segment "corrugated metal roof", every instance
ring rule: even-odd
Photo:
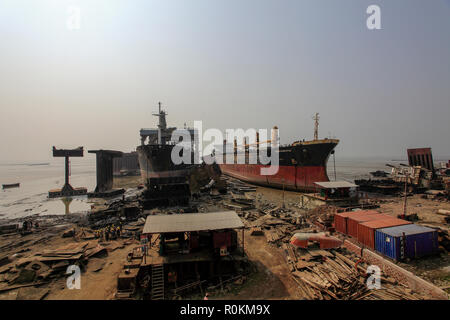
[[[407,224],[409,225],[405,225],[379,229],[380,232],[396,237],[402,236],[404,232],[405,234],[406,235],[418,234],[422,233],[431,232],[437,231],[434,229],[414,224]]]
[[[336,213],[335,215],[343,217],[351,217],[361,215],[373,214],[377,214],[380,213],[374,210],[358,210],[356,211],[351,211],[339,213]]]
[[[366,222],[361,223],[361,225],[374,229],[386,228],[396,226],[411,224],[411,222],[405,220],[394,218],[390,218],[378,220],[374,220]]]
[[[244,226],[241,220],[234,211],[223,211],[225,212],[202,213],[190,213],[166,215],[148,215],[143,230],[143,234],[168,233],[198,231],[244,228]]]
[[[391,217],[387,215],[381,213],[373,212],[363,212],[365,213],[361,213],[353,215],[348,216],[348,219],[359,222],[366,221],[374,220],[379,219],[390,219]]]
[[[329,189],[338,188],[347,188],[358,187],[357,185],[346,181],[330,181],[326,182],[315,182],[315,184],[323,188]]]

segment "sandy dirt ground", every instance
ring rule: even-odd
[[[245,230],[245,246],[246,254],[256,270],[246,280],[243,285],[233,286],[232,290],[224,294],[213,295],[210,299],[299,299],[303,298],[297,289],[298,285],[292,278],[283,250],[275,245],[267,243],[265,236],[250,236],[250,230]],[[60,277],[50,283],[39,287],[50,290],[44,298],[49,300],[98,299],[104,300],[113,299],[117,284],[117,276],[122,269],[128,253],[139,244],[136,240],[120,240],[102,244],[106,246],[119,247],[109,251],[107,256],[89,259],[85,268],[82,268],[81,283],[81,290],[69,290],[66,286],[66,277]],[[61,234],[72,225],[68,223],[39,231],[23,237],[19,235],[1,236],[1,243],[12,242],[16,241],[17,245],[3,253],[10,255],[17,254],[17,259],[33,255],[47,248],[55,248],[78,241],[73,238],[63,238]],[[450,283],[449,254],[445,253],[438,257],[432,257],[400,264],[403,267],[431,282],[441,287],[448,287]],[[450,204],[428,199],[422,199],[418,194],[408,198],[408,213],[417,213],[420,219],[417,223],[438,226],[444,228],[448,228],[443,222],[443,216],[436,214],[437,209],[450,209]],[[278,206],[285,205],[300,214],[304,214],[303,210],[298,207],[299,193],[258,187],[256,192],[250,195],[261,202],[274,203]],[[380,202],[379,211],[395,216],[403,210],[403,198],[383,197]],[[123,188],[127,186],[134,187],[140,183],[139,177],[124,177],[114,182]],[[0,293],[0,299],[16,299],[20,292],[25,293],[26,289],[16,289]],[[201,211],[208,211],[212,209],[205,205]],[[88,240],[96,244],[99,240]]]
[[[51,291],[50,292],[46,299],[51,300],[107,300],[114,299],[114,295],[117,290],[117,277],[122,269],[128,253],[134,247],[138,244],[137,243],[132,245],[128,245],[123,248],[108,252],[108,256],[105,258],[93,258],[89,259],[86,269],[81,276],[81,288],[78,290],[73,289],[71,290],[67,288],[65,278],[61,279],[50,286]],[[103,265],[102,269],[98,271],[93,271],[97,268]]]
[[[297,289],[298,285],[293,279],[285,258],[280,249],[270,245],[267,242],[265,236],[250,236],[250,230],[245,231],[245,249],[249,260],[253,263],[256,268],[256,272],[252,274],[243,286],[234,292],[227,295],[211,297],[221,299],[259,299],[263,300],[274,299],[278,300],[297,299],[302,299],[302,297]]]
[[[450,210],[450,203],[442,201],[427,199],[423,199],[421,194],[415,194],[415,195],[407,197],[407,214],[411,214],[416,213],[419,217],[418,224],[429,224],[449,230],[449,225],[445,224],[444,216],[437,214],[438,209]],[[400,197],[387,197],[382,199],[387,202],[380,203],[380,210],[381,212],[395,216],[403,212],[404,198]]]

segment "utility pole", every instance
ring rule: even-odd
[[[404,195],[404,202],[403,213],[401,217],[402,219],[406,219],[407,211],[407,189],[408,173],[409,172],[405,171],[405,178]]]

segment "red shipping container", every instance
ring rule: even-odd
[[[377,213],[376,211],[372,210],[360,210],[358,211],[351,211],[347,212],[337,213],[334,216],[334,224],[335,230],[344,234],[347,234],[347,223],[348,217],[352,216],[356,216],[359,214]]]
[[[361,213],[357,215],[347,217],[347,234],[352,237],[357,238],[358,226],[359,223],[375,220],[384,219],[388,218],[389,216],[379,213],[375,211],[366,211],[363,213]]]
[[[358,224],[358,236],[357,238],[360,243],[370,248],[375,249],[375,232],[377,229],[384,228],[393,227],[403,225],[411,224],[411,222],[405,220],[394,218],[388,215],[388,218],[381,220],[369,221]]]

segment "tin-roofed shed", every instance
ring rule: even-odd
[[[189,248],[197,248],[199,239],[197,235],[201,232],[208,232],[211,236],[211,249],[216,250],[226,247],[232,249],[237,245],[237,235],[235,238],[232,229],[242,229],[242,253],[244,256],[244,226],[241,220],[234,211],[221,211],[223,212],[201,213],[190,213],[166,215],[149,215],[144,226],[143,235],[161,234],[161,240],[176,234],[185,233],[189,235]],[[169,248],[163,240],[162,243],[162,249],[159,253],[167,253]]]
[[[245,227],[238,215],[233,211],[222,211],[224,212],[202,213],[190,213],[166,215],[149,215],[144,226],[143,234],[150,234],[173,233],[181,232],[204,231],[228,229],[241,229]]]
[[[312,209],[322,205],[330,205],[338,207],[351,207],[358,204],[358,194],[355,190],[359,187],[357,185],[346,181],[325,181],[319,182],[314,182],[315,192],[310,194],[305,193],[300,195],[300,200],[302,208]]]
[[[318,188],[329,189],[348,188],[354,188],[358,187],[358,185],[351,183],[347,181],[329,181],[325,182],[315,182],[316,185],[320,187]]]

